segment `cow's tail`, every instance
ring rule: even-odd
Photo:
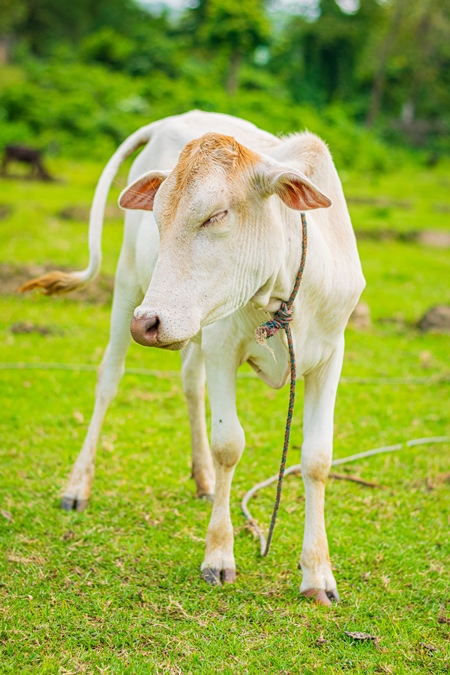
[[[102,255],[101,247],[104,212],[108,193],[115,176],[123,161],[134,151],[142,145],[146,144],[150,140],[153,124],[149,124],[139,129],[125,140],[110,159],[102,173],[96,188],[90,213],[89,228],[89,263],[87,268],[82,271],[70,273],[59,271],[54,271],[29,281],[22,285],[18,290],[22,292],[38,289],[48,295],[68,293],[86,286],[96,277],[100,270]]]

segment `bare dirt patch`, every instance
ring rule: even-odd
[[[418,323],[418,328],[423,332],[450,333],[450,305],[438,305],[429,309],[420,320]]]
[[[81,205],[68,205],[61,210],[57,215],[63,220],[88,221],[90,214],[90,206],[86,205]],[[120,219],[124,217],[124,211],[118,206],[109,203],[105,208],[104,220],[113,219]]]
[[[406,243],[417,243],[425,246],[439,248],[450,248],[450,231],[440,230],[414,230],[402,232],[392,229],[384,228],[369,230],[356,230],[355,234],[358,240],[387,241],[398,241]]]
[[[444,203],[437,203],[433,205],[433,207],[434,211],[438,213],[450,213],[450,204]]]
[[[12,207],[10,205],[6,204],[0,204],[0,220],[6,219],[10,215],[12,211]]]
[[[35,333],[39,334],[43,336],[47,336],[56,334],[63,335],[63,330],[50,326],[38,325],[28,321],[23,322],[18,322],[13,324],[10,329],[12,333],[17,334],[28,334]]]
[[[450,248],[450,231],[441,231],[425,230],[421,232],[420,231],[417,241],[421,244],[432,247],[443,248]]]
[[[19,296],[18,289],[25,282],[59,268],[63,271],[68,272],[74,271],[74,269],[50,264],[48,265],[25,265],[21,266],[4,263],[0,265],[0,295],[7,296]],[[112,276],[101,275],[87,287],[64,296],[72,301],[84,302],[94,304],[109,304],[111,300],[113,291],[114,281]]]
[[[408,210],[412,208],[412,203],[407,200],[397,200],[384,197],[375,197],[353,196],[348,196],[346,199],[348,203],[352,204],[361,205],[374,206],[378,208],[399,208]]]
[[[371,328],[371,320],[370,309],[367,303],[359,302],[355,308],[349,320],[349,324],[356,330],[367,330]]]

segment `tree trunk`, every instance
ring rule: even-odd
[[[375,122],[379,114],[381,107],[386,77],[386,69],[388,60],[394,46],[400,27],[403,16],[403,12],[409,0],[397,0],[392,21],[380,50],[378,67],[374,79],[373,83],[370,103],[366,118],[366,126],[371,127]]]
[[[0,65],[7,64],[10,60],[10,40],[8,36],[4,35],[0,37]]]
[[[431,13],[433,10],[433,1],[424,3],[425,8],[422,16],[419,21],[415,31],[414,41],[416,45],[417,60],[411,77],[408,97],[404,108],[409,104],[415,110],[419,101],[420,94],[424,77],[424,67],[426,69],[433,56],[434,45],[430,39],[430,33],[432,26],[432,20]]]
[[[232,97],[237,91],[239,83],[239,73],[241,65],[241,54],[238,49],[234,49],[231,53],[229,63],[226,86],[227,93]]]

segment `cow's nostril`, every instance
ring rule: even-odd
[[[145,322],[144,326],[144,330],[145,334],[153,334],[157,332],[160,323],[159,318],[157,315],[151,317]]]
[[[158,332],[160,325],[160,319],[156,314],[151,316],[135,318],[134,316],[131,321],[130,329],[133,339],[140,344],[144,346],[155,346],[158,341]]]

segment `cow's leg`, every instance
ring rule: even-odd
[[[119,382],[124,372],[124,365],[126,353],[130,342],[130,331],[129,327],[133,309],[142,299],[142,294],[136,285],[131,285],[129,278],[126,283],[121,283],[119,272],[115,286],[110,331],[110,340],[105,352],[98,374],[94,410],[83,446],[74,465],[62,499],[62,507],[67,510],[75,509],[80,512],[85,509],[90,498],[92,482],[94,474],[96,449],[105,414],[110,403],[116,394]]]
[[[242,454],[245,443],[244,433],[237,416],[236,407],[236,379],[237,363],[226,362],[226,358],[222,355],[219,361],[218,355],[210,366],[207,358],[207,372],[208,390],[212,413],[212,422],[211,445],[216,475],[215,494],[211,517],[207,532],[205,557],[201,567],[203,577],[211,584],[229,583],[235,580],[236,572],[233,548],[234,544],[233,530],[230,515],[230,489],[235,468]]]
[[[28,162],[30,166],[29,178],[35,178],[39,176],[39,172],[36,160],[34,159],[33,159]]]
[[[342,366],[344,343],[343,339],[327,362],[305,376],[304,435],[302,450],[301,468],[306,494],[306,508],[303,546],[300,560],[303,576],[300,590],[306,597],[314,597],[318,604],[328,605],[339,600],[330,560],[324,518],[324,506],[325,486],[331,465],[332,453],[334,408],[337,388]]]
[[[208,440],[205,413],[205,371],[204,356],[200,346],[191,341],[182,352],[183,363],[182,371],[183,386],[187,401],[191,430],[192,452],[192,476],[195,481],[197,489],[197,496],[212,500],[214,493],[215,474]]]
[[[7,174],[7,168],[9,161],[9,157],[5,150],[5,153],[3,157],[1,166],[0,170],[0,174],[4,176],[8,175]]]

